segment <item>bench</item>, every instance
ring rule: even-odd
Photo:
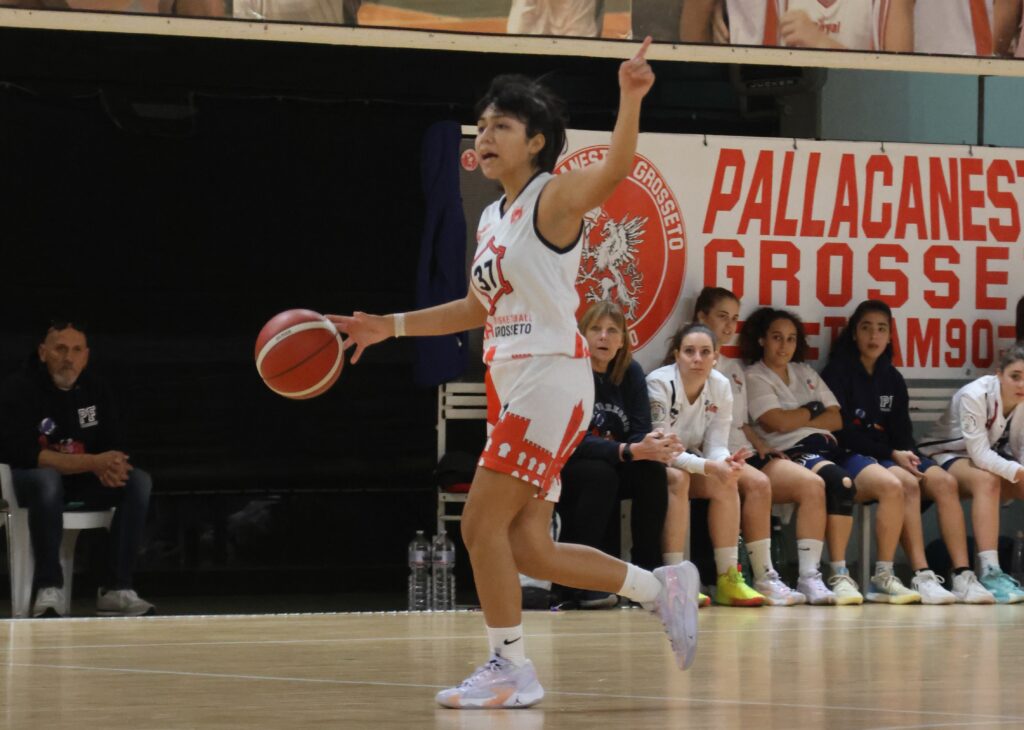
[[[437,412],[437,451],[439,460],[446,453],[448,441],[448,423],[454,420],[478,420],[485,424],[487,415],[486,389],[482,382],[454,382],[440,385],[438,389]],[[915,381],[907,386],[910,399],[910,416],[915,428],[915,439],[920,439],[929,426],[939,418],[961,384],[921,385],[916,383],[932,383],[936,381]],[[871,505],[856,505],[854,516],[860,526],[860,581],[862,586],[866,585],[871,575],[872,535]],[[461,509],[467,498],[466,492],[453,492],[437,487],[437,532],[445,531],[448,523],[461,520]],[[621,514],[621,555],[627,555],[631,541],[629,506],[628,500],[623,502]],[[777,513],[787,524],[792,513],[792,505],[776,505]]]

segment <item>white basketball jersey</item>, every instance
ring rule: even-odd
[[[488,314],[484,332],[484,361],[488,363],[516,358],[547,355],[560,355],[578,358],[590,356],[585,341],[578,331],[575,314],[579,302],[574,283],[580,266],[582,246],[578,240],[571,248],[559,250],[544,240],[536,229],[537,204],[541,193],[553,174],[540,173],[529,181],[516,199],[501,213],[504,197],[488,206],[482,213],[477,233],[478,246],[470,271],[471,287]]]
[[[979,56],[991,56],[993,52],[993,0],[928,0],[914,3],[914,52]]]
[[[753,451],[753,447],[742,428],[749,422],[747,394],[747,383],[744,369],[740,360],[719,355],[715,368],[728,380],[732,390],[733,399],[732,420],[729,433],[728,446],[730,453],[736,453],[741,447]]]
[[[811,401],[819,401],[826,407],[839,406],[838,401],[816,371],[805,363],[790,362],[787,367],[789,384],[785,382],[763,362],[759,361],[746,369],[749,415],[754,421],[754,429],[770,447],[781,450],[789,449],[805,438],[817,434],[828,434],[828,431],[815,427],[805,426],[786,433],[768,433],[755,421],[765,413],[774,409],[790,410],[798,408]]]
[[[784,11],[802,10],[832,39],[849,49],[856,50],[875,50],[879,45],[875,27],[873,0],[784,0]]]
[[[734,44],[747,45],[779,45],[777,22],[782,12],[783,0],[726,0],[726,5],[729,24],[730,42]]]
[[[598,33],[596,0],[512,0],[508,18],[507,33],[514,34],[596,37]]]

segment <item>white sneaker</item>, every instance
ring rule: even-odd
[[[774,569],[766,573],[763,577],[755,582],[753,588],[764,597],[766,604],[774,606],[789,606],[803,604],[807,599],[803,594],[790,588],[781,579],[779,575]]]
[[[537,679],[534,665],[528,659],[524,665],[518,667],[509,660],[493,655],[487,663],[479,667],[458,686],[440,691],[436,696],[436,702],[445,707],[455,709],[481,709],[524,708],[537,704],[544,696],[544,692]]]
[[[685,561],[676,565],[659,567],[653,571],[654,576],[662,583],[662,591],[652,605],[644,606],[659,616],[668,635],[680,669],[685,670],[691,666],[696,655],[698,622],[698,596],[700,585],[699,573],[692,563]]]
[[[865,599],[870,602],[887,603],[895,605],[902,605],[921,602],[922,596],[915,591],[907,588],[895,574],[889,571],[881,571],[874,574],[870,579],[870,587]]]
[[[43,618],[60,617],[64,616],[64,608],[65,602],[63,589],[55,587],[46,587],[38,590],[32,611],[33,618]]]
[[[114,590],[107,591],[100,587],[98,592],[97,603],[97,614],[103,616],[141,616],[155,614],[155,606],[139,597],[135,591],[130,589]]]
[[[967,570],[954,575],[952,581],[952,592],[958,602],[966,604],[996,604],[995,596],[980,583],[974,571]]]
[[[917,573],[912,580],[911,587],[920,595],[922,604],[940,605],[945,604],[952,604],[956,602],[956,596],[941,586],[945,581],[941,576],[937,576],[932,570],[928,569]]]
[[[863,603],[864,597],[859,591],[858,585],[852,578],[847,571],[834,574],[829,580],[829,584],[836,597],[836,605],[858,605]]]
[[[814,571],[816,572],[806,574],[799,577],[796,589],[807,601],[811,605],[834,605],[836,602],[836,596],[823,582],[821,571]]]

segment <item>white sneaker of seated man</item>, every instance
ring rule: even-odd
[[[101,616],[122,616],[133,617],[155,614],[155,606],[139,597],[135,591],[131,589],[108,590],[99,588],[97,598],[97,614]]]
[[[32,610],[32,618],[54,618],[64,616],[64,594],[63,589],[55,587],[47,587],[38,589],[35,601]]]

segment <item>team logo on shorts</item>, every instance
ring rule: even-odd
[[[580,299],[579,315],[595,301],[610,300],[616,302],[627,314],[633,348],[640,348],[650,341],[672,315],[682,289],[685,271],[685,233],[681,210],[671,189],[660,172],[651,161],[640,155],[635,155],[632,170],[603,205],[588,212],[584,217],[583,246],[581,265],[576,284]],[[581,168],[601,160],[607,152],[608,146],[600,145],[580,149],[561,161],[555,173]]]

